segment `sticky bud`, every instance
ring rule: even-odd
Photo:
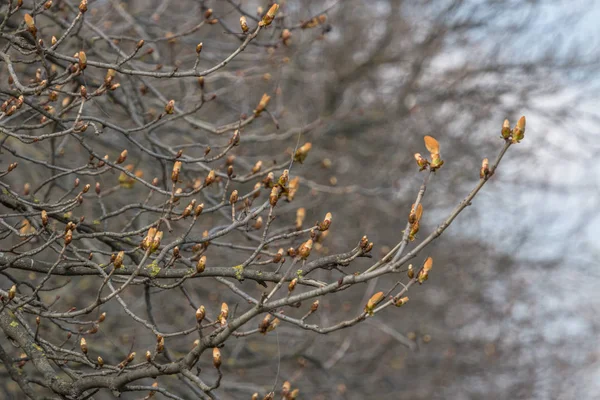
[[[252,169],[252,174],[256,174],[257,173],[261,170],[262,166],[262,161],[258,160]]]
[[[12,300],[16,295],[17,288],[16,285],[14,285],[9,289],[8,296],[9,300]]]
[[[414,277],[414,269],[411,263],[408,267],[407,274],[407,275],[409,279],[413,279]]]
[[[526,120],[524,116],[522,116],[518,121],[516,125],[513,130],[512,136],[513,136],[512,142],[513,144],[520,143],[520,141],[524,139],[524,136],[526,124]]]
[[[181,161],[176,161],[174,164],[172,171],[171,178],[171,179],[173,183],[177,183],[179,179],[179,176],[181,169],[182,164]]]
[[[278,186],[274,186],[271,191],[269,198],[270,205],[274,207],[276,205],[279,198],[279,196],[281,192],[281,188]]]
[[[200,323],[204,319],[206,314],[205,308],[202,304],[196,311],[196,314],[195,314],[197,322]]]
[[[72,240],[72,231],[70,230],[68,230],[65,235],[64,239],[65,245],[66,246],[70,244]]]
[[[238,194],[238,190],[235,190],[231,193],[229,201],[231,205],[236,204],[239,198]]]
[[[98,366],[101,368],[104,366],[104,361],[102,357],[98,356],[97,359]]]
[[[78,64],[80,69],[83,70],[87,67],[87,57],[84,51],[80,51],[78,54]]]
[[[264,111],[267,106],[269,102],[271,97],[265,93],[266,94],[263,94],[261,99],[258,105],[254,111],[255,116],[257,116],[257,117]]]
[[[245,16],[241,16],[240,19],[240,25],[243,33],[247,33],[249,30],[248,23],[247,25],[247,20]]]
[[[401,298],[396,300],[394,304],[395,304],[396,307],[400,307],[405,304],[409,301],[409,298],[407,297],[403,297]]]
[[[196,272],[199,274],[203,272],[204,272],[206,264],[206,256],[204,255],[202,256],[201,256],[196,265]]]
[[[48,215],[46,211],[47,210],[42,210],[41,213],[41,218],[43,226],[47,226],[48,222]]]
[[[329,228],[331,224],[332,220],[332,214],[329,212],[328,212],[325,217],[323,221],[319,225],[319,230],[322,231],[327,231]]]
[[[88,10],[87,5],[88,7],[88,0],[81,0],[81,1],[78,8],[79,10],[82,14],[86,12]]]
[[[279,9],[279,5],[277,4],[273,4],[265,15],[259,23],[259,26],[264,27],[270,25],[274,19]]]
[[[312,312],[318,311],[317,310],[319,306],[319,300],[315,300],[312,304],[310,310]]]
[[[165,106],[165,113],[168,114],[173,114],[174,110],[175,101],[173,100],[169,100],[167,104]]]
[[[282,249],[281,247],[273,258],[272,261],[274,263],[278,263],[282,260],[284,253],[283,247]]]
[[[314,240],[310,239],[309,240],[303,243],[300,247],[298,252],[301,258],[305,259],[308,258],[311,252],[313,245],[313,241]]]
[[[431,269],[433,264],[433,261],[431,257],[428,257],[425,262],[423,267],[419,273],[418,277],[418,281],[420,285],[421,284],[428,279],[428,273]]]
[[[420,169],[420,171],[424,170],[428,165],[429,163],[427,159],[423,158],[421,154],[420,153],[416,153],[415,152],[414,157]]]
[[[489,175],[489,162],[487,158],[484,158],[482,162],[482,165],[480,171],[480,178],[483,179],[487,179]]]
[[[123,263],[124,255],[124,251],[120,251],[116,256],[113,262],[114,267],[117,269],[122,267]]]
[[[364,310],[367,314],[372,315],[375,307],[384,297],[384,293],[383,292],[379,292],[375,294],[368,300]]]
[[[214,182],[216,178],[215,175],[215,171],[213,170],[211,170],[205,179],[205,181],[204,186],[208,186]]]
[[[506,140],[507,140],[510,138],[511,132],[510,123],[508,119],[505,119],[501,130],[501,137]]]
[[[80,341],[80,348],[83,353],[86,354],[88,353],[88,347],[86,339],[82,337]]]
[[[25,14],[24,16],[24,20],[26,24],[28,31],[35,37],[37,32],[37,28],[36,28],[34,19],[33,18],[30,14]]]
[[[203,47],[203,43],[201,42],[197,44],[196,49],[196,53],[199,54],[201,53]]]
[[[204,208],[204,204],[202,203],[198,205],[197,205],[194,212],[195,217],[198,217],[202,212]]]
[[[289,293],[291,293],[295,288],[297,284],[298,280],[298,278],[295,278],[289,283],[288,288]]]
[[[422,204],[418,204],[418,205],[415,210],[415,206],[413,203],[409,216],[409,223],[413,224],[419,221],[420,221],[423,211],[423,209]]]
[[[117,160],[116,159],[116,164],[120,164],[124,162],[126,160],[128,153],[128,151],[127,150],[123,150],[120,154]]]
[[[300,163],[303,163],[312,147],[312,143],[308,142],[304,144],[304,145],[297,149],[294,155],[294,161],[296,161]]]
[[[228,316],[228,312],[229,312],[228,306],[226,303],[222,303],[220,313],[217,319],[223,325],[225,324]]]
[[[221,365],[221,355],[220,350],[216,347],[214,348],[213,349],[213,364],[215,367],[215,368],[219,369]]]

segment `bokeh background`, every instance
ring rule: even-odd
[[[287,27],[323,14],[328,18],[309,29],[295,29],[287,46],[280,42],[277,29],[264,31],[245,51],[219,72],[206,78],[206,93],[217,93],[217,98],[187,119],[146,132],[141,141],[159,140],[174,146],[214,140],[197,121],[217,126],[253,109],[263,92],[277,92],[269,106],[275,120],[264,116],[243,129],[242,145],[235,149],[236,163],[248,169],[258,160],[283,159],[299,140],[312,142],[313,148],[304,164],[294,166],[293,172],[302,178],[298,198],[281,209],[282,219],[292,221],[297,206],[303,205],[312,221],[331,211],[335,220],[321,253],[347,252],[365,234],[375,242],[374,256],[381,256],[400,240],[407,215],[423,178],[414,165],[413,152],[424,152],[423,135],[437,137],[445,164],[427,186],[420,237],[426,237],[476,184],[482,157],[493,159],[502,146],[500,129],[506,117],[514,124],[521,115],[527,115],[526,140],[510,149],[496,175],[453,225],[425,251],[436,260],[428,283],[410,290],[408,306],[386,311],[355,327],[324,336],[284,324],[266,336],[231,339],[226,346],[221,399],[242,399],[289,379],[305,399],[600,399],[600,296],[598,291],[599,175],[599,34],[600,5],[597,1],[445,0],[352,0],[336,1],[288,0],[281,3]],[[238,47],[239,8],[254,16],[258,7],[269,8],[267,1],[108,1],[90,1],[89,21],[130,49],[142,37],[156,52],[135,60],[140,67],[191,65],[195,59],[194,47],[200,40],[204,44],[201,67],[210,68]],[[187,111],[200,99],[196,79],[150,80],[163,98],[136,79],[121,79],[123,97],[105,103],[101,100],[87,111],[131,127],[137,123],[127,109],[133,102],[142,121],[161,111],[165,100],[172,98]],[[318,322],[327,325],[358,313],[371,293],[391,287],[393,279],[386,278],[322,299]],[[133,347],[142,349],[153,341],[116,306],[108,312],[121,318],[103,325],[98,336],[125,355]],[[194,320],[188,304],[157,290],[153,299],[162,326],[182,328]],[[208,279],[185,283],[194,301],[216,308],[221,301],[239,302],[237,296]],[[100,153],[117,154],[128,143],[119,133],[109,130],[91,139]],[[159,39],[191,29],[203,19],[204,7],[211,7],[219,22],[169,41]],[[111,49],[89,32],[85,41],[70,44],[111,57]],[[43,173],[32,167],[7,180],[13,187],[40,180]],[[129,149],[146,176],[162,175],[161,165]],[[74,165],[88,157],[75,151],[75,144],[65,140],[61,163]],[[133,289],[124,296],[134,312],[144,313],[143,290]],[[65,288],[61,298],[65,305],[76,304],[87,285]],[[136,189],[110,199],[109,208],[117,208],[142,193]],[[244,257],[232,251],[214,255],[223,264],[237,263]],[[19,398],[3,369],[4,398]],[[321,280],[337,280],[338,271],[318,271]],[[48,18],[40,28],[49,35],[57,24]],[[371,264],[365,259],[348,267],[352,273]],[[128,100],[141,89],[144,94],[142,102]],[[260,292],[248,281],[242,285],[251,293]],[[6,152],[0,155],[3,167],[11,161]],[[191,398],[182,386],[177,395]],[[103,79],[90,73],[85,79]],[[148,223],[143,214],[137,224]]]

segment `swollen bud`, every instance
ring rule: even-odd
[[[375,294],[368,300],[368,301],[367,305],[366,305],[364,310],[367,314],[372,315],[375,307],[384,297],[384,293],[383,292],[379,292]]]
[[[259,23],[259,26],[264,27],[270,25],[274,19],[279,9],[279,5],[277,4],[273,4],[267,13],[262,19]]]
[[[522,116],[518,121],[516,125],[513,130],[513,138],[512,140],[513,144],[518,143],[524,138],[525,128],[526,124],[526,120],[524,116]]]
[[[213,349],[213,364],[215,367],[215,368],[219,369],[221,365],[221,355],[220,350],[216,347],[214,348]]]
[[[510,123],[508,119],[505,119],[501,130],[501,134],[502,138],[506,140],[509,139],[511,134]]]
[[[487,158],[484,158],[482,162],[482,165],[480,171],[480,178],[483,179],[487,179],[489,175],[489,162]]]
[[[206,256],[204,255],[202,256],[201,256],[197,263],[196,268],[196,272],[199,274],[203,272],[204,272],[206,263]]]

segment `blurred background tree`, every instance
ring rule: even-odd
[[[408,249],[427,236],[476,184],[482,157],[493,159],[501,147],[500,128],[505,117],[513,124],[522,113],[528,115],[528,131],[523,144],[510,149],[507,161],[460,219],[426,251],[436,262],[428,283],[410,292],[411,302],[400,309],[386,309],[354,327],[323,335],[283,322],[272,332],[230,338],[222,350],[222,378],[211,396],[223,399],[251,398],[253,393],[280,392],[285,380],[308,399],[557,398],[594,398],[594,371],[598,371],[594,288],[583,277],[596,275],[586,267],[594,259],[590,210],[597,208],[597,185],[580,178],[598,147],[589,134],[596,124],[593,89],[597,87],[598,45],[586,35],[599,8],[593,2],[422,0],[285,1],[270,26],[251,36],[272,3],[255,1],[93,1],[82,14],[80,4],[61,0],[39,3],[10,1],[2,6],[0,82],[2,101],[24,95],[24,106],[0,119],[2,172],[17,160],[19,166],[1,179],[2,186],[18,194],[19,204],[64,204],[51,208],[57,234],[69,220],[86,219],[73,238],[80,251],[66,261],[77,265],[93,250],[92,262],[105,265],[118,250],[127,250],[125,264],[137,263],[135,249],[153,223],[160,220],[170,252],[146,273],[159,275],[137,280],[120,295],[126,307],[113,299],[91,313],[62,320],[40,319],[40,336],[81,357],[80,338],[86,338],[92,365],[100,354],[107,364],[119,364],[134,350],[138,364],[148,348],[154,353],[157,339],[148,323],[162,332],[191,332],[166,338],[166,352],[155,358],[160,364],[186,355],[197,337],[193,312],[202,304],[213,321],[226,301],[234,318],[250,307],[239,295],[240,289],[257,298],[264,289],[254,278],[238,283],[232,267],[244,262],[260,240],[256,217],[243,229],[199,247],[205,229],[210,237],[231,224],[230,194],[235,188],[242,199],[272,169],[277,179],[298,147],[308,142],[313,146],[302,164],[294,163],[290,176],[300,178],[294,201],[278,203],[272,235],[293,228],[299,206],[305,209],[304,229],[330,211],[335,218],[326,238],[315,245],[313,258],[350,251],[365,234],[374,242],[373,259],[360,258],[342,270],[345,275],[364,271],[401,240],[409,211],[423,179],[412,156],[424,152],[422,136],[431,134],[440,142],[445,165],[428,183],[420,234]],[[33,215],[2,194],[2,290],[18,282],[19,294],[28,295],[46,276],[6,262],[7,257],[38,249],[33,256],[47,269],[57,261],[61,246],[43,244],[58,237],[39,231],[39,211]],[[182,194],[198,192],[212,168],[220,181],[200,194],[205,210],[180,248],[184,260],[170,261],[171,244],[190,224],[169,222],[173,162],[180,150]],[[388,274],[324,298],[310,322],[326,327],[360,314],[372,293],[388,290],[396,280]],[[38,300],[55,313],[84,308],[93,302],[102,283],[98,276],[70,277],[68,269],[46,282]],[[193,388],[192,377],[157,378],[165,396],[209,396]],[[193,266],[206,254],[208,278],[164,279]],[[4,352],[34,379],[32,362],[4,340]],[[217,377],[208,351],[199,359],[200,377],[210,386]],[[121,398],[139,398],[154,381],[147,378],[131,384]],[[333,283],[343,275],[336,267],[312,271],[310,278]],[[23,398],[6,367],[1,385],[7,398]],[[66,375],[80,373],[75,354],[55,360]],[[70,203],[87,183],[92,186],[80,206]],[[264,93],[272,96],[264,113],[253,113]],[[84,393],[100,400],[117,394],[104,389]],[[182,213],[192,198],[183,195],[174,209]],[[249,266],[248,270],[275,271],[275,264]],[[288,246],[297,247],[309,237],[293,236]],[[35,38],[24,14],[35,16]],[[279,248],[275,244],[259,261],[269,260]],[[311,303],[302,304],[294,315],[303,316]],[[108,66],[120,68],[106,83]],[[227,166],[233,165],[235,180],[227,179]],[[125,148],[128,153],[122,165],[115,162]],[[252,207],[268,199],[266,189]],[[10,81],[9,65],[21,82]],[[242,34],[241,16],[251,29]],[[162,193],[149,187],[155,177]],[[247,331],[257,328],[260,319],[253,319]],[[114,276],[117,287],[128,275]],[[25,317],[35,333],[34,316]],[[228,272],[228,280],[209,277]],[[252,212],[238,207],[237,216]],[[37,221],[26,226],[23,216]],[[199,80],[196,71],[210,72]]]

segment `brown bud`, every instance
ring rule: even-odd
[[[328,212],[325,217],[323,221],[319,225],[319,230],[322,231],[327,231],[329,228],[331,224],[332,220],[332,214],[329,212]]]
[[[191,215],[192,212],[194,208],[196,201],[197,200],[193,199],[184,210],[182,214],[182,217],[185,218]]]
[[[247,20],[245,16],[241,16],[240,19],[240,25],[243,33],[247,33],[249,30],[248,23],[247,25]]]
[[[259,26],[264,27],[270,25],[274,19],[279,9],[279,5],[277,4],[273,4],[265,15],[259,23]]]
[[[289,181],[289,170],[287,169],[285,169],[282,173],[278,180],[278,184],[283,187],[286,187]]]
[[[196,271],[199,275],[200,274],[203,272],[204,272],[206,264],[206,256],[204,255],[202,256],[201,256],[196,265]]]
[[[88,347],[86,339],[82,337],[80,341],[80,348],[83,353],[86,354],[88,353]]]
[[[295,257],[297,254],[297,252],[295,248],[291,247],[289,248],[288,248],[287,252],[288,256],[293,257]]]
[[[175,101],[173,100],[169,100],[167,104],[165,106],[165,113],[168,114],[173,114],[174,110]]]
[[[148,349],[145,354],[146,360],[149,362],[153,361],[152,360],[152,354]]]
[[[206,10],[204,14],[204,18],[207,19],[211,18],[213,14],[213,10],[210,8]]]
[[[28,31],[35,37],[37,32],[37,28],[36,28],[34,19],[33,18],[30,14],[25,14],[24,16],[24,20],[26,24]]]
[[[408,266],[407,275],[409,279],[413,279],[414,277],[414,270],[412,264],[411,264]]]
[[[95,191],[98,196],[101,192],[101,186],[99,182],[96,182],[95,187]]]
[[[9,289],[8,296],[9,300],[12,300],[16,295],[17,288],[16,285],[14,285]]]
[[[124,251],[120,251],[116,256],[113,262],[114,267],[117,269],[122,267],[123,263],[124,255]]]
[[[120,154],[117,160],[116,159],[116,164],[121,164],[126,160],[128,153],[128,151],[127,150],[123,150]]]
[[[44,7],[46,10],[50,9],[53,3],[52,0],[49,0],[44,3]]]
[[[509,138],[511,134],[510,123],[508,119],[505,119],[501,130],[501,135],[505,140],[509,139]]]
[[[87,66],[87,57],[84,51],[79,51],[77,58],[78,58],[78,63],[80,70],[84,70]]]
[[[238,192],[239,191],[235,190],[231,193],[229,201],[231,205],[237,203],[239,197],[238,196]]]
[[[433,261],[431,257],[428,257],[424,264],[424,265],[420,272],[419,271],[418,280],[419,284],[421,284],[428,279],[428,273],[431,269],[432,267]]]
[[[262,321],[259,324],[259,332],[265,335],[270,324],[272,317],[270,314],[266,314]]]
[[[47,226],[48,222],[48,215],[46,211],[47,210],[42,210],[41,213],[41,218],[43,226]]]
[[[219,369],[221,365],[221,355],[220,350],[216,347],[214,348],[213,349],[213,364],[215,367],[215,368]]]
[[[284,397],[288,395],[291,389],[291,385],[289,381],[285,381],[282,386],[282,394]]]
[[[409,301],[409,298],[407,297],[403,297],[401,298],[396,300],[394,304],[395,304],[396,307],[400,307],[405,304]]]
[[[273,172],[269,172],[262,182],[265,188],[271,188],[273,185],[274,178],[274,174]]]
[[[81,0],[81,1],[78,8],[79,8],[79,10],[82,14],[86,12],[88,8],[87,9],[88,1],[86,0]]]
[[[419,167],[421,171],[425,169],[429,163],[427,159],[423,158],[420,153],[415,153],[414,156],[415,160],[416,160]]]
[[[258,216],[258,217],[255,222],[253,226],[254,229],[261,229],[263,225],[263,220],[261,216]]]
[[[280,195],[281,191],[281,187],[277,186],[274,186],[271,191],[269,198],[270,205],[274,207],[276,205]]]
[[[513,135],[512,133],[513,138],[512,140],[513,144],[516,143],[520,143],[521,140],[523,140],[525,131],[526,124],[526,120],[524,116],[522,116],[518,121],[513,130]]]
[[[480,171],[480,178],[483,179],[487,179],[489,175],[489,162],[487,158],[484,158],[482,162],[482,165]]]
[[[303,163],[312,147],[312,143],[308,142],[304,144],[304,145],[297,149],[294,155],[294,161],[296,161],[300,163]]]
[[[199,54],[201,53],[203,47],[203,43],[201,42],[197,44],[196,49],[196,53]]]
[[[216,178],[216,175],[214,170],[211,170],[205,179],[204,186],[208,186],[214,182]]]
[[[261,170],[262,166],[262,161],[258,160],[252,169],[252,174],[256,174],[257,173]]]
[[[278,263],[282,260],[284,253],[283,247],[282,249],[281,247],[273,258],[272,261],[274,263]]]
[[[100,323],[102,323],[106,318],[106,312],[104,312],[99,316],[98,321]]]
[[[104,359],[103,361],[102,357],[98,356],[97,359],[98,366],[101,368],[104,366]]]
[[[164,337],[160,335],[158,335],[157,338],[157,342],[156,349],[157,353],[162,353],[164,350]]]
[[[202,321],[205,317],[206,313],[205,308],[202,304],[196,311],[196,319],[198,323],[202,322]]]
[[[68,230],[65,235],[64,239],[65,245],[66,246],[70,244],[72,240],[72,231],[70,230]]]
[[[227,304],[223,302],[221,306],[221,311],[217,319],[221,322],[222,326],[224,324],[227,319],[228,315],[229,309]]]
[[[420,221],[423,212],[423,208],[421,203],[419,203],[415,210],[415,204],[412,205],[408,220],[410,222],[409,223],[413,224],[419,221]]]
[[[319,306],[319,300],[315,300],[312,304],[310,310],[312,312],[318,311],[317,310]]]
[[[254,111],[255,116],[259,116],[265,109],[267,106],[269,102],[271,97],[265,93],[262,97],[258,105]]]
[[[87,193],[91,187],[91,185],[90,184],[86,184],[83,189],[82,191],[83,193]]]
[[[365,307],[365,312],[370,315],[374,315],[373,314],[374,309],[379,302],[384,298],[384,293],[382,292],[378,292],[371,297]]]
[[[197,205],[194,211],[195,217],[197,217],[202,213],[204,206],[204,204],[202,203],[198,205]]]
[[[81,85],[80,88],[80,94],[82,98],[87,99],[87,88],[83,85]]]
[[[298,278],[294,278],[289,284],[288,287],[288,291],[291,293],[295,288],[297,284],[298,280]]]
[[[181,169],[182,164],[181,161],[176,161],[174,164],[172,171],[171,179],[173,183],[177,183],[179,179],[179,176]]]
[[[309,240],[305,242],[301,245],[299,249],[299,253],[300,257],[304,259],[308,258],[312,249],[313,245],[313,241],[314,240],[310,239]]]

